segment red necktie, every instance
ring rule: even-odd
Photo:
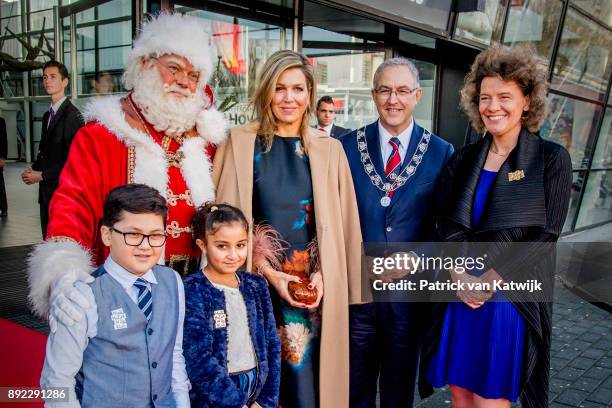
[[[385,175],[388,181],[391,182],[394,181],[390,179],[391,174],[395,174],[397,176],[401,162],[401,157],[399,153],[399,146],[400,142],[397,137],[392,137],[389,141],[389,143],[392,147],[392,151],[387,161],[385,168]],[[389,197],[393,197],[394,191],[391,191],[388,193]]]
[[[326,128],[320,127],[319,130],[327,133],[325,129]]]

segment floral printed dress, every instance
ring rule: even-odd
[[[254,161],[253,213],[255,224],[264,223],[273,227],[288,244],[285,254],[283,269],[308,270],[309,259],[308,246],[316,236],[314,213],[312,183],[308,158],[304,151],[300,138],[275,136],[270,151],[265,152],[260,139],[255,142]],[[318,403],[319,342],[320,320],[318,311],[314,311],[292,307],[278,296],[274,288],[270,287],[276,321],[281,341],[281,384],[279,405],[283,407],[316,407]]]

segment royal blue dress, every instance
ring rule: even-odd
[[[518,399],[524,349],[525,321],[511,302],[506,300],[502,293],[496,292],[493,301],[486,302],[480,307],[474,310],[461,302],[449,303],[443,321],[439,346],[429,366],[427,376],[429,383],[435,387],[442,387],[448,384],[463,387],[484,398],[493,399],[505,398],[515,403]],[[486,199],[497,173],[482,169],[474,198],[472,217],[472,225],[477,225],[486,206]]]

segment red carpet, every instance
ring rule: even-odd
[[[0,319],[0,387],[38,387],[40,376],[44,361],[47,336],[37,331],[27,328],[4,319]],[[43,403],[13,403],[12,406],[18,406],[19,408],[42,407]],[[0,403],[0,407],[8,406],[8,403]]]

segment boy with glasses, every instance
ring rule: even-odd
[[[90,285],[80,282],[76,285],[79,292],[93,307],[85,310],[85,318],[70,326],[59,322],[57,330],[48,337],[45,362],[41,378],[41,388],[68,387],[69,402],[60,405],[69,407],[134,406],[189,407],[189,382],[186,373],[182,349],[182,330],[185,310],[183,284],[178,274],[171,269],[157,264],[161,256],[166,239],[165,226],[168,208],[165,199],[153,188],[140,184],[121,185],[110,192],[104,204],[101,231],[102,241],[111,251],[103,265],[92,274],[95,279]],[[45,406],[54,406],[49,401]]]

